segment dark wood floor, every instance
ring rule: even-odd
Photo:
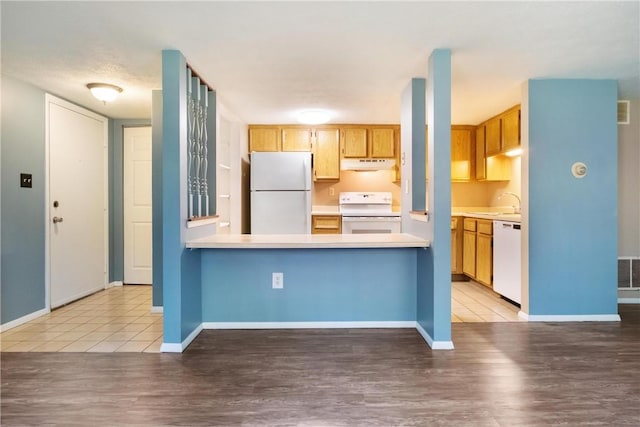
[[[622,323],[453,323],[454,351],[431,351],[415,330],[342,330],[204,331],[184,354],[2,353],[1,425],[97,425],[318,426],[387,426],[406,425],[489,426],[604,425],[609,426],[640,425],[640,306],[620,305]]]

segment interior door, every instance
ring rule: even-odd
[[[49,171],[47,208],[48,218],[48,250],[49,296],[50,306],[54,308],[105,288],[107,281],[107,250],[108,246],[107,209],[107,119],[82,108],[48,95],[46,100]]]
[[[152,150],[151,127],[133,127],[124,129],[124,180],[124,189],[123,193],[124,203],[124,281],[127,284],[152,284]]]

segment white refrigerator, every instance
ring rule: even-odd
[[[312,158],[310,152],[251,152],[251,166],[250,184],[251,198],[251,234],[311,234],[312,178]]]

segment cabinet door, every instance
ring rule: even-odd
[[[469,130],[451,129],[451,179],[455,181],[469,181],[471,178],[471,164],[472,160],[471,155],[471,131]]]
[[[451,234],[451,273],[456,273],[457,269],[458,269],[457,260],[457,249],[456,245],[457,239],[457,230],[453,228],[452,227]]]
[[[479,282],[491,288],[492,286],[492,236],[483,234],[477,234],[477,250],[476,275],[475,279]]]
[[[463,273],[472,278],[475,278],[476,274],[476,232],[468,231],[464,231],[463,242]]]
[[[476,180],[486,180],[486,171],[485,148],[485,126],[483,125],[477,127],[475,133],[476,154],[475,152],[476,164],[475,162],[476,171],[475,176]]]
[[[501,122],[500,118],[494,118],[486,122],[485,148],[487,156],[498,154],[501,152]]]
[[[356,158],[363,157],[367,157],[367,130],[364,128],[348,128],[343,130],[343,156]]]
[[[312,234],[341,234],[341,215],[312,215]]]
[[[371,129],[371,148],[370,153],[372,158],[394,158],[395,133],[393,128],[387,129],[383,128],[381,129]]]
[[[502,150],[506,152],[506,151],[520,147],[520,109],[518,108],[503,115],[502,120]]]
[[[265,151],[280,151],[279,140],[279,128],[274,126],[275,127],[251,128],[249,130],[249,152],[256,151],[262,152]]]
[[[323,129],[316,131],[316,140],[314,148],[314,180],[339,180],[340,175],[339,136],[339,129]]]
[[[310,129],[282,128],[282,151],[311,151],[311,140],[312,130]]]

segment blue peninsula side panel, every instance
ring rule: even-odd
[[[416,321],[416,253],[421,249],[409,248],[385,249],[247,249],[234,250],[214,249],[202,249],[202,322],[284,322],[339,321]],[[272,289],[272,272],[282,272],[284,276],[284,289]]]

